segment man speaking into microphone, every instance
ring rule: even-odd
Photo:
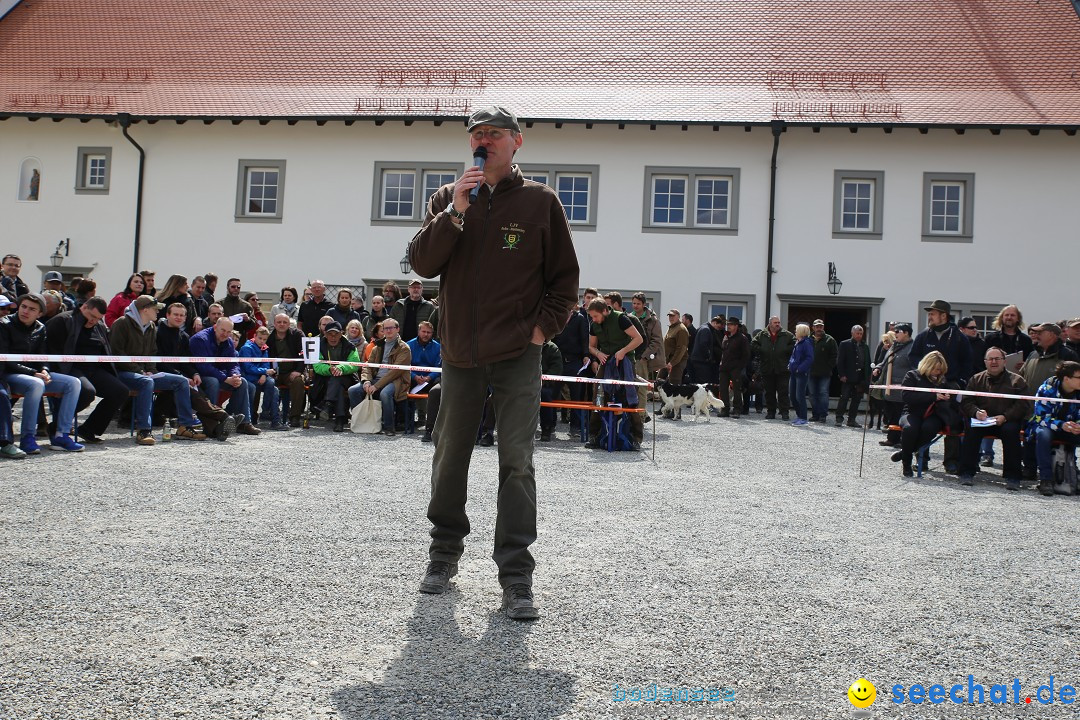
[[[469,465],[488,387],[492,388],[499,456],[497,511],[493,557],[503,591],[502,607],[511,619],[530,620],[540,616],[531,591],[535,562],[528,548],[536,539],[536,486],[533,462],[534,437],[539,420],[541,345],[563,329],[577,296],[579,267],[565,213],[556,193],[544,184],[525,180],[513,160],[524,139],[516,115],[503,107],[493,106],[474,112],[466,123],[475,162],[455,183],[441,187],[430,199],[424,225],[409,244],[408,257],[415,271],[426,277],[440,276],[440,332],[443,360],[442,403],[433,433],[435,449],[428,517],[432,524],[429,563],[419,589],[424,593],[444,593],[456,572],[470,526],[466,510]]]

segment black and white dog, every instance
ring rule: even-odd
[[[705,416],[706,422],[710,422],[709,411],[710,406],[720,411],[726,406],[708,389],[716,385],[694,384],[682,384],[676,385],[666,381],[656,383],[655,387],[663,403],[662,410],[665,414],[669,412],[676,418],[681,417],[681,409],[685,406],[689,407],[695,422],[698,416]]]

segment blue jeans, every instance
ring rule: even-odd
[[[382,426],[384,431],[393,431],[395,427],[395,405],[396,383],[390,383],[379,391],[379,398],[382,405]]]
[[[790,374],[788,386],[788,393],[798,419],[807,420],[807,388],[808,374],[795,372]]]
[[[9,444],[14,441],[12,411],[10,397],[7,388],[0,384],[0,443]]]
[[[3,378],[10,387],[12,392],[23,396],[22,435],[29,435],[33,436],[36,432],[42,396],[45,391],[62,393],[59,410],[56,414],[57,434],[64,435],[71,433],[73,420],[81,390],[81,383],[77,378],[67,375],[50,373],[51,381],[46,387],[44,381],[35,376],[19,374],[9,374]]]
[[[813,417],[825,419],[828,415],[829,397],[829,388],[831,380],[831,376],[809,376],[808,383],[812,406]]]
[[[132,413],[136,430],[151,430],[151,417],[154,387],[154,380],[150,377],[143,374],[130,371],[118,371],[117,376],[125,386],[137,393],[134,399]]]
[[[249,394],[248,408],[254,406],[255,397],[258,390],[262,390],[262,413],[264,417],[268,417],[273,425],[281,423],[281,413],[279,405],[279,392],[274,380],[264,375],[265,381],[259,385],[248,380]]]
[[[235,388],[230,385],[224,385],[224,388],[232,393],[227,408],[228,413],[244,415],[244,422],[250,422],[250,392],[247,381],[241,378],[242,384]],[[202,390],[213,404],[217,405],[220,392],[223,384],[218,378],[211,376],[202,376]]]
[[[995,458],[994,444],[994,438],[983,438],[981,442],[980,455],[987,456],[992,460]]]
[[[173,393],[175,407],[177,412],[178,425],[191,427],[200,425],[201,422],[195,414],[191,404],[190,385],[187,378],[175,373],[160,372],[150,376],[154,384],[154,390],[169,391]]]

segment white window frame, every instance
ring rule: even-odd
[[[111,147],[78,147],[77,152],[75,194],[90,194],[103,195],[109,193],[111,169]],[[101,182],[96,184],[91,184],[91,161],[101,159],[103,163]]]
[[[643,232],[681,233],[727,235],[738,235],[738,213],[741,172],[739,168],[700,168],[647,166],[645,172],[642,224]],[[728,182],[727,224],[702,223],[698,221],[698,180],[724,180]],[[684,180],[686,191],[684,195],[683,222],[677,223],[654,222],[655,200],[655,180],[674,179]]]
[[[884,171],[834,170],[833,220],[833,237],[840,239],[882,239],[883,230]],[[845,210],[844,205],[845,201],[844,188],[848,183],[869,184],[871,189],[870,204],[868,216],[868,228],[846,227],[844,223]]]
[[[952,173],[928,172],[923,174],[922,238],[923,242],[973,242],[974,198],[975,175],[971,173]],[[958,205],[959,213],[957,230],[933,230],[933,195],[934,187],[958,186],[961,190]]]
[[[240,159],[238,163],[237,195],[234,222],[276,223],[281,223],[283,218],[283,210],[285,195],[285,183],[286,161],[282,159],[278,160],[260,160]],[[250,210],[250,180],[251,172],[277,172],[275,207],[274,212],[258,212]]]
[[[539,176],[547,177],[544,183],[553,189],[562,201],[559,185],[559,180],[581,177],[587,178],[589,186],[586,194],[587,200],[585,220],[571,219],[571,212],[566,213],[568,222],[573,229],[589,231],[596,229],[599,171],[599,165],[572,165],[562,164],[554,165],[522,164],[518,168],[524,177],[536,181]]]
[[[388,226],[413,225],[424,220],[430,199],[430,195],[427,191],[427,178],[434,173],[452,175],[455,179],[461,176],[465,168],[463,163],[450,163],[403,161],[376,161],[374,169],[371,214],[371,224]],[[389,173],[411,174],[413,178],[413,197],[409,214],[400,215],[385,215],[386,186],[384,181]]]
[[[753,325],[756,309],[756,296],[748,294],[710,293],[701,293],[701,300],[698,310],[701,314],[700,317],[695,318],[695,326],[700,327],[709,322],[714,314],[710,311],[712,305],[722,305],[726,307],[738,306],[743,309],[743,316],[740,321],[746,325],[749,331],[755,329]],[[729,316],[729,312],[724,312],[725,316]]]

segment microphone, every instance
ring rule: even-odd
[[[479,168],[482,171],[485,165],[488,153],[486,147],[479,146],[474,150],[473,157],[473,164]],[[480,185],[479,183],[478,185],[471,189],[469,193],[469,199],[470,203],[476,202]]]

